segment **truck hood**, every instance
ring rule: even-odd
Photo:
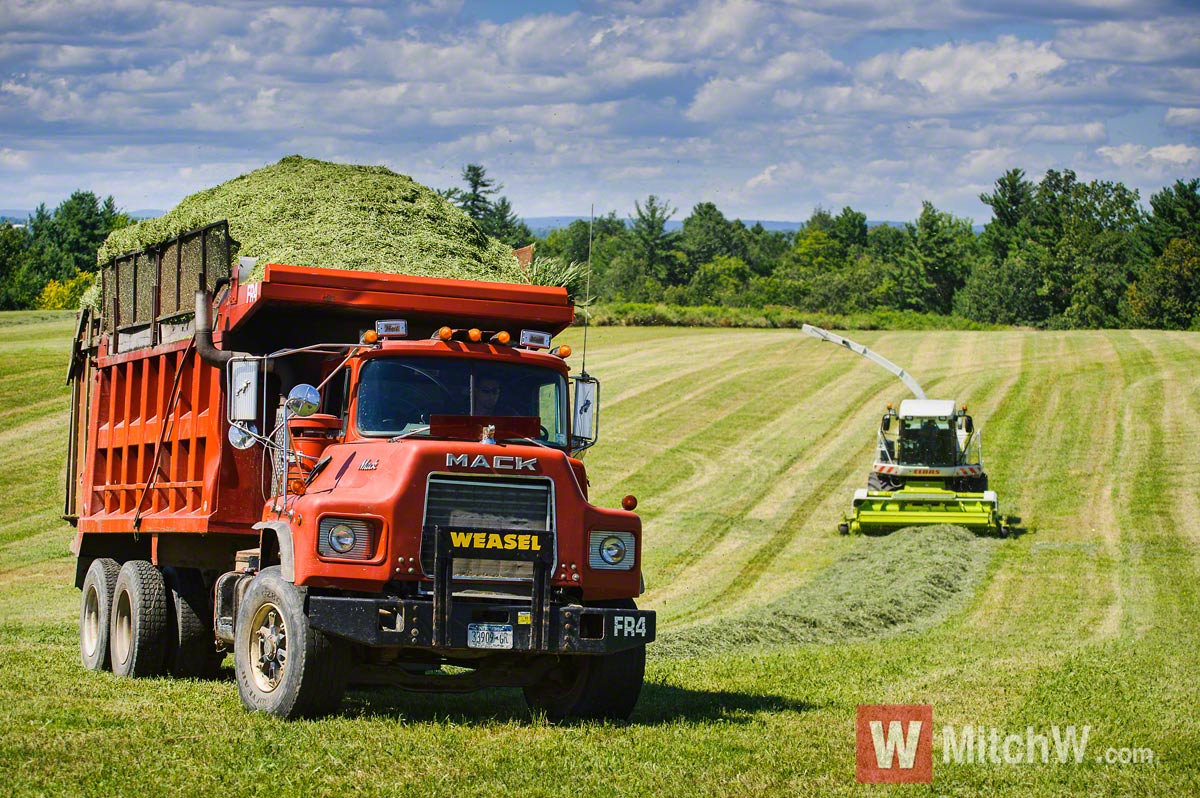
[[[353,582],[361,590],[378,590],[391,579],[422,579],[422,542],[428,486],[433,475],[486,480],[493,486],[511,484],[514,490],[540,482],[547,484],[553,501],[552,514],[560,571],[554,583],[583,587],[585,597],[605,595],[592,593],[591,582],[636,596],[641,570],[590,574],[588,533],[597,530],[633,533],[640,557],[641,519],[626,510],[595,507],[588,502],[578,463],[559,450],[524,444],[486,444],[475,441],[453,441],[408,438],[400,441],[374,440],[331,445],[324,451],[331,461],[310,484],[305,494],[289,501],[286,515],[294,531],[297,584],[316,585]],[[368,559],[355,562],[316,555],[322,519],[351,518],[371,524],[377,536]],[[266,521],[280,518],[269,506]],[[299,555],[304,551],[315,559]]]

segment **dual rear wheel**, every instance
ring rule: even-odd
[[[89,670],[112,670],[116,675],[138,677],[168,674],[179,677],[214,677],[223,656],[215,649],[207,591],[200,573],[189,569],[159,569],[148,561],[134,560],[121,565],[111,558],[98,558],[90,565],[82,587],[80,630],[81,662]]]

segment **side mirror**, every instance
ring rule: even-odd
[[[230,443],[235,449],[244,450],[253,446],[257,439],[256,437],[258,433],[257,426],[253,423],[248,423],[244,425],[231,425],[228,430],[227,436]]]
[[[229,361],[228,376],[228,418],[229,422],[253,422],[257,417],[260,403],[259,384],[260,360],[256,358],[234,358]]]
[[[598,437],[598,419],[599,381],[592,377],[582,376],[574,378],[575,388],[572,425],[573,450],[583,450],[595,444]]]
[[[966,416],[964,422],[964,430],[969,434],[973,433],[973,420],[971,416]]]
[[[885,432],[890,430],[891,415],[884,415],[881,421],[881,429]]]
[[[295,415],[299,417],[309,417],[318,411],[320,403],[320,394],[316,387],[309,384],[301,383],[293,387],[289,393],[287,403],[288,409]]]

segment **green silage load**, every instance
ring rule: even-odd
[[[509,247],[485,234],[477,223],[435,191],[384,167],[338,164],[289,155],[277,163],[188,196],[167,214],[112,232],[97,252],[101,267],[113,258],[226,218],[232,238],[241,243],[237,255],[259,259],[250,281],[261,281],[266,263],[275,263],[424,276],[504,282],[528,282]]]

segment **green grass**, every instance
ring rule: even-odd
[[[878,537],[839,537],[835,525],[854,488],[864,483],[875,425],[885,402],[903,398],[900,384],[865,361],[793,331],[598,327],[589,332],[588,370],[604,378],[602,442],[586,457],[596,502],[610,507],[634,492],[645,521],[646,606],[658,610],[660,637],[641,700],[630,725],[587,724],[558,728],[526,719],[518,692],[498,690],[466,697],[352,692],[341,716],[291,724],[244,713],[229,672],[219,681],[126,680],[84,672],[78,663],[69,527],[59,521],[67,388],[62,384],[71,315],[0,313],[0,749],[1,793],[19,795],[613,795],[799,795],[928,794],[929,788],[857,786],[854,779],[854,717],[859,703],[932,703],[936,732],[944,723],[986,725],[1023,733],[1027,725],[1089,724],[1089,753],[1123,745],[1154,749],[1153,765],[965,765],[943,764],[937,733],[933,793],[952,795],[1179,795],[1200,793],[1200,655],[1196,473],[1200,472],[1200,337],[1185,332],[869,332],[852,336],[911,368],[930,394],[966,400],[984,431],[989,470],[1005,511],[1019,515],[1027,533],[1007,541],[930,529]],[[580,334],[567,335],[579,358]]]

